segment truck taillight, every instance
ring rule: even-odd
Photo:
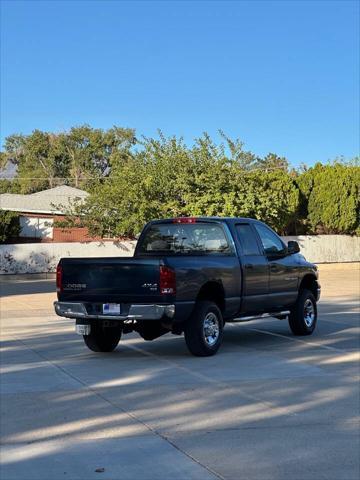
[[[56,274],[56,288],[57,292],[61,292],[62,290],[62,269],[61,265],[57,265]]]
[[[176,278],[175,271],[170,268],[166,266],[160,266],[160,293],[163,294],[175,294],[176,292]]]
[[[196,223],[196,218],[194,217],[181,217],[173,219],[173,223],[182,223],[191,224]]]

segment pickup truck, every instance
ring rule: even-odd
[[[116,348],[122,335],[135,331],[146,340],[152,340],[168,332],[178,335],[184,334],[186,345],[192,354],[198,356],[209,356],[216,353],[222,342],[224,325],[228,322],[242,322],[269,317],[287,320],[294,335],[311,335],[317,324],[317,302],[320,296],[317,267],[302,256],[297,242],[289,241],[286,245],[280,237],[264,223],[250,218],[192,217],[177,218],[151,221],[144,228],[138,240],[133,257],[93,258],[62,258],[58,264],[56,276],[58,301],[54,303],[55,311],[59,316],[76,319],[76,332],[82,336],[88,348],[96,352],[110,352]]]

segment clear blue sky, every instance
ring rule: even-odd
[[[205,130],[214,136],[220,127],[229,135],[241,137],[247,148],[262,156],[270,151],[285,156],[295,165],[304,162],[325,161],[338,155],[357,156],[359,148],[359,3],[355,1],[221,1],[146,2],[104,1],[12,1],[2,0],[1,83],[1,139],[14,132],[30,133],[35,128],[57,132],[84,123],[105,128],[116,125],[136,128],[138,134],[155,135],[158,127],[168,134],[183,135],[188,143]]]

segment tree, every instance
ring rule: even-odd
[[[14,134],[9,136],[5,139],[4,150],[1,154],[1,161],[0,168],[2,169],[6,167],[7,163],[11,163],[17,166],[23,160],[25,152],[26,136],[21,134]]]
[[[273,153],[268,153],[263,159],[259,159],[258,163],[258,167],[263,169],[266,171],[282,170],[286,172],[288,172],[289,168],[289,164],[288,160],[284,157],[280,157],[277,155]]]
[[[51,145],[50,134],[36,130],[26,138],[24,143],[22,157],[18,164],[18,176],[22,181],[22,190],[27,193],[49,187],[52,188],[54,185],[54,181],[56,169],[50,154]]]
[[[252,170],[259,167],[259,158],[251,152],[243,150],[244,144],[239,138],[232,139],[228,136],[221,130],[219,130],[220,136],[225,140],[225,144],[219,144],[224,156],[226,148],[229,151],[230,155],[228,156],[229,160],[236,163],[240,167],[245,170]]]
[[[59,148],[58,136],[38,130],[34,130],[31,135],[12,135],[6,138],[4,152],[2,152],[2,159],[1,166],[3,170],[9,162],[17,167],[16,178],[21,187],[20,189],[21,193],[31,193],[46,188],[51,188],[57,184],[57,179],[66,174],[66,165],[64,165],[64,152],[61,152]]]
[[[136,142],[135,134],[134,130],[115,127],[106,131],[99,129],[94,129],[87,125],[71,128],[69,132],[62,137],[69,160],[69,174],[74,180],[75,187],[79,187],[82,181],[89,182],[93,177],[100,178],[109,175],[112,168],[128,158],[130,154],[130,149]]]
[[[234,150],[230,155],[225,154],[228,150],[225,144],[215,144],[207,134],[197,139],[192,147],[187,147],[181,138],[171,137],[167,138],[160,132],[158,139],[146,138],[142,141],[142,149],[125,162],[118,164],[109,178],[96,184],[82,211],[81,218],[92,234],[103,236],[133,236],[140,231],[144,224],[151,219],[187,215],[206,216],[219,215],[248,216],[264,220],[281,232],[285,232],[291,227],[297,210],[299,194],[292,177],[283,170],[265,172],[259,169],[245,168]]]
[[[74,127],[68,132],[57,133],[57,134],[35,130],[29,135],[12,135],[6,138],[4,148],[0,158],[0,170],[4,169],[10,163],[17,167],[17,178],[21,184],[21,193],[30,193],[46,188],[51,188],[60,184],[68,184],[83,188],[93,184],[93,179],[108,176],[114,166],[125,161],[131,155],[130,151],[136,140],[134,130],[121,128],[115,126],[108,130],[94,129],[87,125]]]

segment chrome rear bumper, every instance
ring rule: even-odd
[[[56,301],[54,304],[56,314],[63,317],[75,319],[116,320],[122,321],[123,320],[159,320],[165,317],[172,319],[175,314],[175,305],[139,304],[129,306],[128,313],[125,315],[95,314],[88,314],[85,304],[78,302],[60,302]]]

